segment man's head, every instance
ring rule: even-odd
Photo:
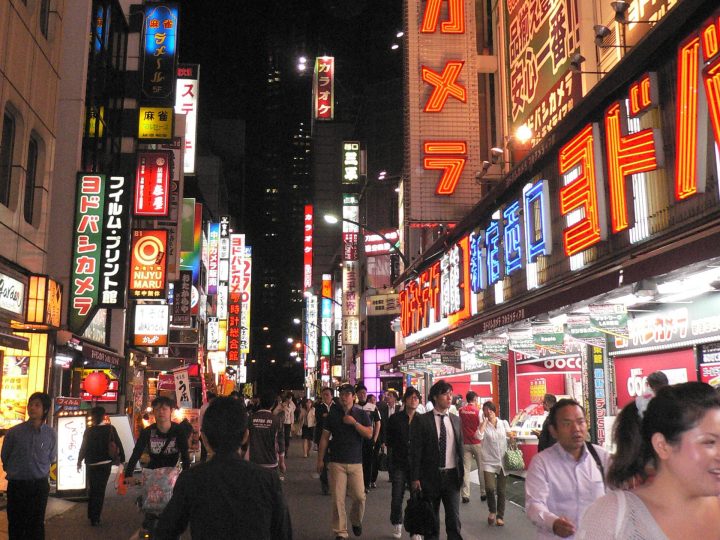
[[[568,453],[575,454],[580,451],[585,444],[588,432],[587,422],[584,409],[578,402],[572,399],[565,398],[558,401],[551,409],[549,415],[550,433],[557,441]]]
[[[97,406],[90,409],[90,415],[92,422],[94,426],[100,425],[104,421],[106,410],[101,406]]]
[[[647,376],[646,382],[649,388],[650,388],[654,395],[663,387],[669,385],[669,381],[666,374],[661,371],[655,371]]]
[[[411,412],[416,410],[420,402],[421,397],[419,391],[411,386],[406,389],[402,399],[404,406],[406,412]]]
[[[164,396],[159,396],[152,400],[151,405],[156,421],[165,422],[171,421],[172,412],[175,407],[175,402],[169,398]]]
[[[351,408],[354,402],[355,394],[356,394],[355,389],[351,384],[344,384],[339,387],[339,396],[341,405],[346,409]]]
[[[260,409],[270,410],[274,406],[276,397],[274,393],[270,390],[271,391],[265,391],[261,394],[260,401]]]
[[[28,416],[31,421],[44,421],[47,417],[52,403],[49,395],[42,392],[34,392],[28,399],[27,408]]]
[[[367,402],[373,404],[373,405],[376,404],[377,400],[376,396],[373,394],[371,394],[367,396]]]
[[[555,395],[548,393],[546,393],[543,398],[542,405],[543,403],[543,409],[547,412],[549,412],[553,406],[554,406],[557,401],[557,399]]]
[[[365,403],[367,398],[367,389],[365,385],[361,383],[358,383],[355,387],[355,392],[359,403]]]
[[[388,390],[385,394],[385,400],[389,407],[395,407],[396,404],[398,400],[398,395],[396,391],[394,390]]]
[[[468,404],[472,404],[476,403],[478,395],[473,391],[468,391],[466,395],[466,400]]]
[[[321,398],[323,403],[327,405],[330,405],[332,401],[333,395],[332,390],[328,387],[324,387],[321,391]]]
[[[244,434],[247,428],[247,414],[246,410],[237,399],[226,397],[217,397],[208,407],[203,417],[202,434],[205,441],[216,454],[232,454],[239,449],[243,441]]]
[[[440,380],[431,387],[428,395],[428,399],[433,402],[435,408],[443,411],[448,409],[451,404],[453,387],[444,380]]]

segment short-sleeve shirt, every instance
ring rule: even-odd
[[[328,461],[339,463],[351,464],[362,463],[362,446],[363,438],[353,425],[343,423],[342,419],[345,414],[344,409],[338,405],[333,405],[330,410],[324,428],[331,433],[332,437],[329,444]],[[364,426],[370,426],[371,423],[367,413],[357,406],[353,406],[348,413],[354,417],[357,422]]]

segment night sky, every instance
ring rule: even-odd
[[[200,119],[211,117],[252,119],[254,98],[261,90],[265,78],[264,37],[273,28],[308,44],[307,50],[288,50],[287,55],[291,61],[300,54],[306,54],[309,62],[318,53],[336,56],[337,77],[349,86],[360,87],[366,82],[374,82],[400,76],[402,50],[391,51],[390,45],[397,40],[394,35],[402,26],[402,1],[398,0],[186,0],[181,3],[180,62],[201,64],[201,87]],[[253,135],[248,125],[248,137]]]

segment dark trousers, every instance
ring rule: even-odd
[[[373,458],[371,474],[371,482],[376,483],[379,472],[379,457],[382,446],[382,444],[379,439],[374,445],[373,450]]]
[[[291,430],[292,424],[283,424],[284,428],[285,453],[286,456],[290,455],[289,454],[289,448],[291,436]]]
[[[402,507],[405,493],[408,483],[408,473],[405,468],[395,467],[390,474],[392,483],[391,508],[390,520],[392,525],[403,524],[403,514]]]
[[[463,540],[460,532],[461,526],[459,514],[460,498],[460,486],[463,478],[459,478],[457,469],[450,469],[441,473],[440,492],[434,497],[430,498],[435,516],[435,522],[439,524],[439,512],[440,502],[442,501],[445,513],[445,527],[448,540]],[[439,540],[439,528],[434,534],[425,536],[425,540]]]
[[[99,522],[102,511],[105,496],[106,488],[111,470],[111,463],[106,464],[87,466],[88,499],[88,508],[87,515],[91,522]]]
[[[7,514],[10,540],[43,540],[45,536],[44,520],[49,490],[48,480],[45,478],[36,480],[9,480],[7,490]]]
[[[362,447],[362,466],[365,489],[369,489],[370,483],[373,482],[372,477],[374,466],[374,445],[372,440],[363,440]],[[374,477],[378,477],[376,473]]]
[[[329,491],[328,468],[327,461],[328,453],[327,455],[327,448],[323,457],[323,461],[324,465],[321,473],[320,474],[320,478],[321,486],[323,493],[327,493]]]

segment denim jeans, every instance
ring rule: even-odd
[[[390,520],[393,525],[402,524],[403,522],[403,511],[402,509],[405,491],[408,483],[408,475],[407,470],[398,467],[392,469],[391,476],[392,485],[391,510]]]

